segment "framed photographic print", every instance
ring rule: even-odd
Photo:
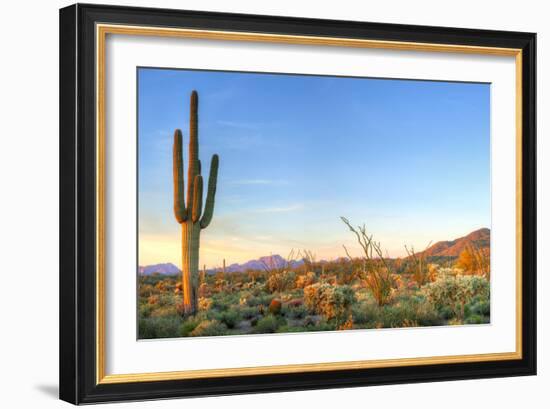
[[[60,10],[60,184],[61,188],[60,321],[60,398],[76,404],[97,402],[373,385],[536,374],[536,289],[535,34],[526,33],[92,5],[74,5]]]

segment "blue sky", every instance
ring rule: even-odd
[[[490,84],[482,84],[336,77],[176,70],[142,68],[138,70],[139,204],[140,265],[164,262],[180,265],[180,228],[173,216],[171,148],[174,129],[182,128],[185,145],[188,139],[189,97],[193,88],[199,92],[199,144],[205,179],[212,154],[219,153],[220,165],[214,219],[201,236],[201,265],[218,266],[224,257],[228,263],[241,262],[271,253],[285,255],[292,249],[311,249],[320,260],[343,256],[342,243],[358,255],[360,250],[338,216],[346,216],[355,224],[364,223],[392,256],[404,255],[404,243],[421,250],[431,241],[454,239],[482,227],[490,227]],[[188,162],[184,148],[184,164]]]

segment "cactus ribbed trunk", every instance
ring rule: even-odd
[[[199,158],[198,133],[198,93],[194,90],[191,95],[190,106],[189,149],[188,167],[187,200],[185,200],[185,189],[183,163],[182,141],[183,137],[180,129],[176,129],[174,134],[173,153],[173,170],[174,214],[177,221],[182,227],[182,289],[183,296],[182,311],[184,315],[193,315],[197,311],[198,301],[200,231],[209,225],[213,216],[219,161],[218,155],[214,154],[211,161],[209,179],[205,205],[203,209],[203,182],[201,164]]]
[[[189,221],[182,223],[182,279],[183,301],[183,308],[184,314],[189,315],[193,314],[197,311],[198,303],[199,265],[200,224]]]

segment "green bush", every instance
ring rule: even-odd
[[[275,272],[270,274],[266,282],[266,289],[272,292],[280,292],[291,289],[295,287],[296,275],[293,271],[284,271],[282,272]]]
[[[279,333],[290,333],[305,332],[309,330],[305,327],[301,326],[291,326],[285,325],[280,327],[279,327],[276,332]]]
[[[361,303],[357,303],[353,305],[351,310],[354,323],[360,325],[364,324],[373,323],[377,321],[379,313],[379,308],[376,304],[365,302]]]
[[[217,336],[226,334],[227,327],[223,324],[218,321],[214,320],[206,320],[208,321],[203,321],[189,334],[192,336]]]
[[[249,307],[245,306],[239,308],[240,313],[243,318],[247,320],[251,319],[259,314],[259,312],[258,307]]]
[[[437,312],[429,303],[409,300],[393,305],[384,306],[379,313],[377,318],[379,326],[386,328],[396,328],[414,326],[434,326],[443,325],[443,321]]]
[[[255,333],[275,333],[279,327],[281,323],[274,315],[269,314],[262,318],[258,321],[255,327]]]
[[[265,294],[259,294],[258,296],[252,297],[247,300],[247,305],[252,307],[256,307],[261,305],[267,307],[268,307],[271,302],[275,297],[275,295],[271,294],[267,294],[263,293]]]
[[[150,316],[152,311],[153,311],[153,306],[148,304],[140,304],[139,307],[139,317],[142,318],[146,318]]]
[[[177,316],[172,316],[170,317],[165,317],[143,318],[139,320],[139,326],[138,330],[140,339],[163,338],[167,338],[178,337],[180,332],[179,329],[182,322],[181,318]]]
[[[140,297],[142,297],[146,298],[154,294],[158,293],[158,291],[153,285],[149,284],[140,284],[139,289],[139,293]]]
[[[192,317],[189,317],[188,319],[184,321],[180,327],[179,332],[180,330],[180,336],[186,337],[191,335],[191,334],[200,323],[201,321],[200,319]]]
[[[447,307],[453,311],[455,317],[460,320],[464,318],[466,307],[476,296],[482,299],[488,299],[490,290],[489,281],[483,277],[477,276],[464,276],[459,275],[455,276],[444,276],[422,288],[428,300],[435,308],[440,309]]]
[[[440,308],[439,309],[439,315],[444,319],[449,320],[453,318],[455,313],[454,312],[449,306],[444,306]]]
[[[150,317],[167,317],[179,315],[177,313],[176,306],[174,305],[160,305],[155,308],[152,308],[150,312]]]
[[[490,304],[489,300],[481,300],[477,301],[475,301],[471,304],[470,305],[470,309],[469,307],[471,313],[484,316],[489,316],[490,314]]]
[[[225,324],[228,328],[232,329],[233,328],[238,324],[241,319],[241,317],[239,313],[234,309],[230,309],[229,311],[223,312],[220,316],[220,321]]]
[[[464,323],[467,324],[480,324],[485,323],[487,322],[484,317],[481,316],[476,314],[472,314],[464,320]]]
[[[314,332],[319,331],[333,331],[337,329],[337,324],[333,321],[321,320],[323,321],[321,321],[315,325],[309,326],[307,326],[307,330],[310,331]]]
[[[348,318],[352,304],[356,301],[353,290],[347,285],[341,286],[333,285],[326,283],[317,283],[304,288],[304,300],[306,307],[309,311],[323,315],[328,320],[334,319],[339,322]]]
[[[212,303],[210,309],[221,311],[227,311],[230,307],[234,305],[238,305],[239,301],[239,297],[238,294],[230,293],[225,293],[221,292],[212,296]]]
[[[306,308],[302,305],[293,307],[288,305],[283,305],[282,314],[286,317],[292,319],[300,319],[304,318],[307,314],[307,312]]]

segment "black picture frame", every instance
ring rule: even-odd
[[[316,389],[526,375],[536,375],[536,56],[536,34],[528,33],[342,21],[174,10],[77,4],[60,10],[60,361],[60,399],[76,404],[116,401]],[[96,118],[95,23],[105,23],[293,35],[511,48],[522,49],[522,187],[522,344],[522,359],[511,360],[309,372],[159,381],[98,384],[96,378],[96,228]]]

